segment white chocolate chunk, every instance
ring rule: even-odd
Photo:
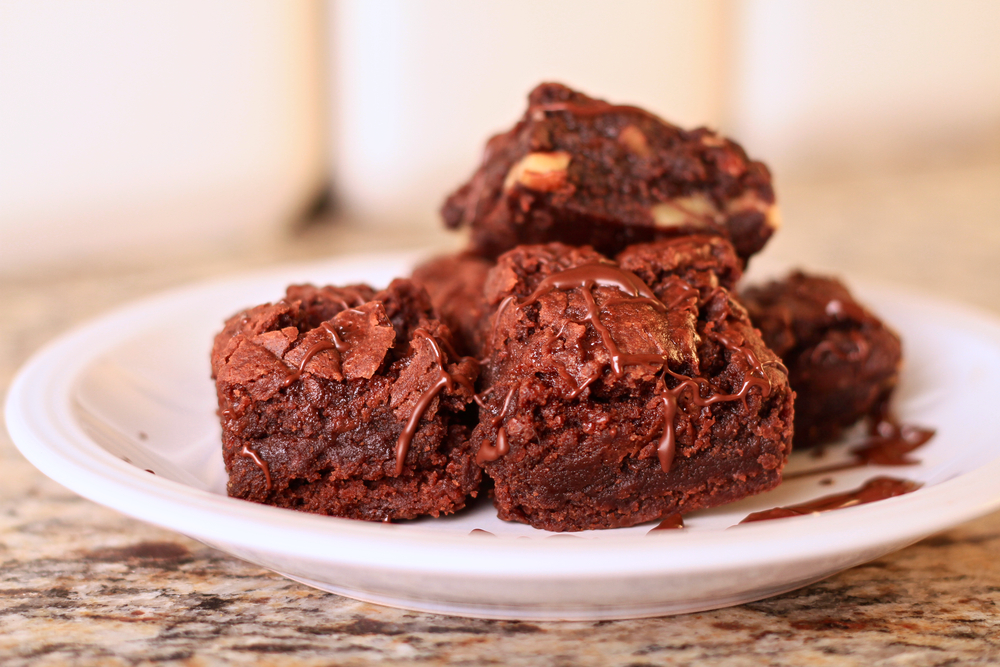
[[[728,202],[726,206],[726,213],[730,215],[748,211],[756,211],[764,214],[765,224],[772,229],[777,231],[781,226],[781,218],[780,211],[776,204],[769,203],[761,199],[759,195],[756,191],[748,190],[738,197]]]
[[[777,230],[781,228],[782,224],[782,219],[780,210],[776,204],[772,204],[765,212],[765,224],[773,230]]]
[[[566,182],[567,176],[567,169],[571,159],[570,153],[561,151],[549,153],[536,152],[528,154],[516,163],[509,171],[504,182],[504,190],[508,191],[518,184],[532,190],[547,192],[556,190]]]
[[[720,147],[725,146],[726,140],[718,134],[711,133],[704,135],[701,139],[701,143],[706,146],[713,147]]]
[[[702,193],[697,193],[690,196],[678,198],[659,203],[651,207],[651,213],[656,225],[662,227],[672,227],[685,225],[708,226],[713,222],[719,222],[719,211],[711,200]]]
[[[633,153],[641,157],[647,157],[650,153],[649,145],[645,134],[637,127],[633,125],[628,125],[621,130],[617,139],[622,143]]]

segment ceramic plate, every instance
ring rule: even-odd
[[[283,269],[199,285],[149,299],[85,325],[46,347],[23,368],[8,394],[6,421],[17,446],[42,472],[81,495],[129,515],[171,529],[305,583],[353,598],[423,611],[506,619],[613,619],[699,611],[759,599],[799,587],[900,548],[931,534],[1000,507],[1000,411],[995,409],[993,385],[1000,372],[1000,324],[989,316],[887,287],[853,286],[859,295],[903,335],[907,360],[895,404],[902,420],[937,429],[937,436],[917,452],[921,463],[903,468],[871,467],[796,479],[767,494],[685,517],[685,530],[649,532],[653,525],[559,536],[497,519],[490,503],[481,501],[454,517],[390,524],[368,523],[299,513],[227,498],[208,354],[213,337],[227,316],[245,307],[279,298],[291,282],[387,284],[392,277],[408,273],[414,256],[372,255]],[[849,490],[880,474],[923,482],[919,491],[895,498],[823,514],[734,526],[751,512]],[[787,471],[829,464],[847,458],[847,441],[829,449],[823,459],[795,454]]]

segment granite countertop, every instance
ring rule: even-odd
[[[728,609],[671,617],[626,621],[539,623],[476,620],[404,611],[363,603],[311,589],[177,535],[125,517],[81,498],[45,478],[20,456],[3,430],[0,443],[0,665],[273,664],[312,665],[412,664],[607,665],[715,664],[724,665],[935,665],[1000,663],[1000,513],[994,513],[792,593]],[[782,191],[786,225],[759,264],[791,264],[891,282],[1000,313],[1000,163],[899,174],[786,184]],[[371,235],[332,222],[240,256],[223,255],[142,268],[78,267],[55,276],[0,279],[0,385],[6,390],[18,366],[45,342],[109,308],[164,288],[258,266],[315,258],[365,248]],[[400,247],[428,244],[426,233],[397,234],[391,242]]]

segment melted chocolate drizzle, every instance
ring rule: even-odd
[[[667,367],[668,357],[664,353],[632,354],[623,353],[600,317],[601,313],[593,294],[593,288],[598,286],[615,287],[627,297],[607,301],[604,307],[626,302],[647,304],[662,313],[669,309],[638,276],[611,263],[589,263],[553,274],[542,280],[532,293],[517,306],[526,307],[535,303],[544,295],[554,291],[580,290],[585,302],[587,311],[584,321],[593,327],[610,358],[610,368],[614,378],[621,378],[628,365],[646,365],[659,366],[661,373],[656,385],[657,396],[663,405],[663,431],[657,449],[658,459],[664,472],[670,471],[676,452],[674,421],[682,394],[689,392],[687,403],[703,408],[724,401],[741,400],[747,410],[746,396],[753,387],[760,388],[763,396],[769,396],[771,384],[764,370],[765,365],[776,365],[783,368],[779,362],[761,363],[739,334],[711,331],[710,335],[728,350],[745,358],[750,369],[740,390],[732,394],[716,393],[705,378],[693,378],[674,372]],[[574,399],[591,383],[599,377],[599,373],[579,384],[561,365],[556,372],[573,387],[569,399]],[[479,450],[484,460],[494,460],[509,449],[505,429],[498,430],[496,446],[486,452]],[[512,295],[501,301],[494,319],[491,341],[495,344],[496,327],[504,311],[518,300]],[[688,286],[671,303],[671,308],[698,295],[696,288]],[[506,416],[507,406],[505,401],[504,409],[494,421],[494,427]],[[550,334],[544,345],[549,347],[559,334]],[[672,388],[667,387],[667,375],[679,382]],[[709,396],[701,396],[702,386],[709,388]]]
[[[622,354],[610,332],[600,319],[600,311],[594,299],[592,289],[597,286],[614,287],[629,296],[628,301],[648,304],[661,312],[666,312],[666,307],[640,278],[633,273],[611,264],[596,263],[583,265],[553,274],[542,281],[533,292],[520,306],[525,307],[534,303],[542,296],[554,291],[567,292],[572,289],[580,289],[587,307],[586,321],[595,329],[611,359],[611,369],[615,378],[622,378],[625,365],[647,364],[664,365],[667,358],[662,354]]]
[[[296,368],[292,369],[288,374],[281,386],[283,389],[288,387],[299,379],[304,371],[306,365],[317,353],[327,350],[335,350],[337,354],[338,367],[340,367],[343,355],[352,347],[341,338],[333,325],[328,322],[323,322],[320,326],[330,334],[332,340],[326,341],[321,340],[315,343],[308,349]]]
[[[253,461],[265,476],[266,487],[267,491],[272,491],[272,482],[268,464],[254,451],[244,444],[239,454],[244,457],[252,459]]]
[[[800,504],[752,513],[742,520],[740,524],[752,522],[815,514],[878,501],[913,492],[921,487],[923,483],[888,477],[877,477],[865,483],[862,487],[843,493],[826,496]]]
[[[668,516],[659,522],[658,525],[648,531],[648,534],[658,531],[684,529],[684,524],[682,515],[678,513],[675,513]]]
[[[404,462],[412,440],[417,431],[420,420],[433,400],[444,387],[453,392],[456,383],[461,385],[473,393],[473,388],[466,378],[452,376],[446,369],[446,358],[439,341],[425,329],[419,328],[413,331],[413,338],[425,338],[430,344],[438,366],[438,377],[420,396],[411,415],[398,438],[395,451],[396,459],[395,475],[400,476],[404,468]]]
[[[485,462],[489,462],[494,461],[508,453],[509,449],[509,444],[506,432],[505,427],[501,426],[497,432],[495,445],[490,445],[484,441],[481,445],[477,453],[476,460],[477,465],[481,465]],[[511,400],[517,386],[511,386],[507,393],[500,413],[491,419],[491,424],[494,428],[501,423],[506,417],[511,405]],[[485,407],[479,395],[474,398],[478,404]]]

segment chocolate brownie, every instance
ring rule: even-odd
[[[732,291],[742,275],[742,265],[731,243],[720,237],[701,235],[693,235],[628,246],[616,259],[623,268],[636,274],[655,291],[665,289],[668,282],[681,280],[698,289],[701,297],[706,298],[720,286]]]
[[[211,358],[223,430],[223,452],[231,496],[282,507],[357,519],[388,520],[455,512],[477,491],[482,476],[469,438],[472,418],[470,411],[479,364],[452,352],[452,333],[434,316],[427,292],[409,280],[397,280],[380,293],[365,285],[338,287],[291,286],[281,301],[252,308],[229,319],[216,339]]]
[[[743,309],[720,284],[702,294],[699,285],[688,283],[686,270],[713,254],[705,249],[667,247],[655,268],[661,278],[653,289],[638,276],[590,248],[551,244],[519,247],[501,256],[487,279],[485,294],[494,311],[487,343],[490,355],[478,424],[471,438],[486,472],[495,482],[495,501],[500,517],[555,531],[620,527],[730,502],[777,486],[791,446],[792,395],[777,357],[764,346]],[[652,266],[650,248],[634,251]]]
[[[761,249],[780,223],[768,169],[761,163],[750,159],[739,145],[708,129],[682,130],[637,107],[612,105],[555,83],[544,83],[530,92],[528,109],[513,129],[489,139],[481,164],[470,180],[447,198],[441,212],[448,227],[471,226],[471,250],[491,258],[518,245],[554,241],[577,245],[588,244],[610,257],[633,243],[694,233],[709,233],[729,237],[743,261]]]
[[[480,359],[483,354],[484,327],[489,325],[486,321],[487,310],[483,292],[486,277],[494,262],[466,253],[436,257],[418,266],[411,276],[412,280],[425,288],[430,296],[434,309],[455,334],[457,350]]]
[[[857,302],[843,284],[833,278],[810,275],[797,270],[784,279],[744,290],[741,296],[754,324],[759,328],[767,345],[780,356],[789,370],[791,384],[797,395],[795,407],[795,447],[807,447],[837,439],[845,429],[867,416],[877,417],[896,385],[902,358],[901,342],[898,336],[877,317]]]

